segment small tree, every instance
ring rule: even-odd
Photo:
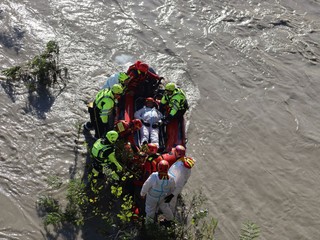
[[[65,83],[64,79],[67,78],[67,68],[61,69],[59,65],[59,47],[57,42],[53,41],[49,41],[46,45],[44,52],[36,56],[30,61],[23,65],[19,66],[14,66],[10,68],[1,71],[6,76],[8,81],[22,81],[27,87],[31,91],[35,91],[41,87],[51,87],[60,79],[65,87]],[[60,74],[64,71],[64,77]]]

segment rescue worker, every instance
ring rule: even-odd
[[[162,158],[168,162],[171,167],[177,160],[185,155],[185,147],[181,145],[177,145],[176,147],[172,148],[170,152],[162,154]]]
[[[95,138],[100,138],[109,130],[113,129],[113,118],[114,112],[113,112],[116,102],[121,96],[123,92],[123,88],[119,84],[115,84],[109,89],[103,89],[98,92],[92,106],[89,107],[90,118],[91,122],[87,122],[84,126],[85,129],[89,130],[93,127],[95,130]]]
[[[120,84],[124,90],[124,92],[130,80],[130,76],[128,75],[124,72],[119,72],[112,75],[113,76],[108,77],[105,83],[101,89],[106,89],[106,88],[110,89],[114,84]]]
[[[127,73],[130,77],[130,81],[128,85],[128,92],[131,92],[132,95],[134,95],[142,97],[150,97],[154,95],[156,89],[157,89],[163,78],[158,76],[152,68],[150,67],[145,63],[140,61],[136,61],[135,63],[128,68]]]
[[[119,135],[116,131],[112,130],[106,133],[105,137],[101,138],[98,139],[93,145],[91,152],[93,159],[93,167],[92,171],[95,177],[98,177],[99,174],[103,173],[103,167],[109,167],[112,171],[111,175],[114,179],[118,179],[119,177],[117,173],[121,172],[123,168],[116,158],[115,153],[115,149],[114,145],[117,140]]]
[[[142,144],[153,143],[157,144],[158,147],[159,145],[159,127],[162,123],[161,120],[163,117],[162,113],[156,108],[156,104],[153,98],[150,97],[145,99],[145,106],[135,112],[134,116],[136,119],[140,119],[142,123],[143,124],[141,129],[140,130],[140,141]]]
[[[191,168],[194,166],[195,162],[191,157],[186,157],[184,153],[169,169],[169,175],[174,178],[175,182],[175,188],[172,194],[168,195],[165,199],[165,202],[170,203],[170,207],[174,215],[175,211],[177,202],[177,198],[180,193],[181,193],[183,188],[187,182],[191,174]]]
[[[141,129],[142,125],[142,123],[140,119],[134,119],[129,122],[125,120],[121,120],[117,121],[114,127],[114,130],[118,132],[120,138],[124,139],[125,144],[129,144],[130,145],[130,149],[132,149],[134,153],[136,153],[140,150],[139,149],[134,140],[134,133],[140,129]]]
[[[142,123],[140,119],[134,119],[129,122],[125,120],[121,120],[117,121],[114,127],[115,131],[117,131],[120,137],[124,138],[134,134],[134,132],[142,128]]]
[[[160,161],[163,160],[162,156],[158,152],[158,147],[157,145],[153,143],[149,143],[140,150],[144,149],[137,154],[137,158],[134,162],[138,170],[137,173],[135,181],[135,185],[141,187],[146,180],[150,175],[152,173],[157,171],[157,166]]]
[[[169,204],[164,202],[164,198],[172,193],[175,187],[175,183],[172,177],[171,178],[168,174],[169,165],[167,161],[161,160],[158,165],[158,171],[151,174],[145,182],[142,187],[140,194],[142,198],[146,197],[145,208],[146,215],[145,222],[146,224],[155,222],[155,215],[158,208],[161,210],[164,216],[167,221],[172,221],[174,218],[173,214],[169,206]]]
[[[160,110],[165,112],[164,116],[163,121],[164,124],[168,124],[173,118],[179,118],[183,116],[186,111],[189,107],[187,101],[186,96],[183,90],[177,87],[176,87],[175,83],[171,82],[165,85],[165,91],[163,97],[161,98],[160,105]],[[164,107],[166,107],[168,111],[165,111]]]
[[[143,164],[143,176],[142,178],[144,183],[152,173],[157,171],[157,166],[160,161],[163,160],[163,159],[160,153],[158,153],[158,146],[154,143],[149,143],[147,146],[148,149],[146,153],[147,153],[147,155]]]

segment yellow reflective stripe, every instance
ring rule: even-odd
[[[100,116],[108,116],[112,113],[112,109],[102,109],[100,113]]]
[[[125,130],[124,126],[122,122],[119,122],[117,125],[119,132],[121,132],[125,131]]]
[[[177,111],[178,111],[180,107],[178,106],[180,106],[179,102],[175,99],[174,99],[171,104],[172,108]]]
[[[192,159],[188,157],[187,156],[184,160],[188,165],[191,169],[195,164],[195,161]]]

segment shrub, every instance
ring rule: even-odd
[[[10,68],[0,71],[6,76],[8,81],[22,81],[29,90],[30,91],[35,91],[42,87],[50,87],[54,84],[58,82],[59,78],[65,87],[65,81],[64,81],[67,77],[68,68],[60,68],[59,63],[59,47],[57,42],[53,41],[49,41],[46,45],[44,52],[39,55],[35,56],[32,60],[20,66],[14,66]],[[64,77],[61,76],[63,70],[64,72]]]

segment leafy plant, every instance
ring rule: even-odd
[[[200,190],[194,194],[188,202],[184,202],[182,198],[178,201],[179,203],[176,214],[178,218],[175,225],[175,237],[178,239],[188,239],[192,240],[199,239],[214,239],[215,230],[219,222],[214,218],[208,219],[208,209],[203,209],[203,205],[206,203],[207,199],[203,194],[202,190]]]
[[[120,213],[117,214],[117,216],[121,221],[123,223],[127,223],[131,221],[133,214],[132,207],[133,209],[133,203],[132,196],[127,195],[123,197],[123,203],[121,204],[121,208]]]
[[[252,222],[248,221],[249,222],[244,223],[241,229],[240,240],[253,240],[258,238],[260,234],[260,229],[257,225]]]
[[[19,78],[20,74],[21,66],[15,66],[4,70],[2,70],[2,73],[9,78],[15,80],[18,78]]]
[[[84,224],[84,214],[86,211],[88,206],[89,200],[89,199],[86,193],[86,185],[79,179],[73,179],[75,180],[71,180],[68,186],[67,195],[68,203],[65,210],[64,214],[64,218],[67,222],[71,222],[77,224],[75,225],[79,226]]]
[[[56,227],[57,227],[61,224],[63,217],[64,216],[60,213],[58,212],[51,212],[47,214],[44,219],[44,224],[46,228],[48,225],[52,225]]]
[[[37,204],[38,207],[40,211],[45,212],[59,212],[60,210],[60,206],[58,201],[52,197],[50,196],[41,195],[38,199]]]
[[[56,227],[60,225],[63,221],[63,215],[61,212],[61,208],[58,201],[54,199],[54,198],[50,196],[45,196],[43,195],[39,197],[37,204],[37,206],[39,210],[43,215],[43,220],[45,228],[49,225],[52,225]]]
[[[49,176],[46,180],[46,181],[49,185],[50,186],[54,189],[58,189],[60,188],[62,184],[62,180],[57,176]]]
[[[67,68],[60,68],[59,63],[59,46],[57,42],[53,41],[49,41],[46,45],[44,52],[36,56],[30,61],[23,65],[19,66],[14,66],[10,68],[1,71],[7,78],[7,80],[13,81],[17,81],[21,80],[30,91],[36,91],[40,87],[49,87],[58,82],[58,77],[65,86],[64,79],[67,78]],[[64,78],[63,78],[61,74],[62,71],[64,71]]]

